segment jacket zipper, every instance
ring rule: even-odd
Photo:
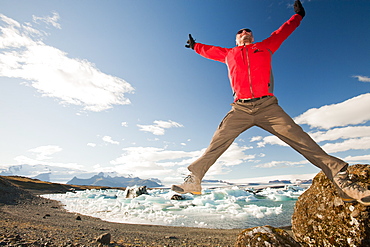
[[[250,61],[248,51],[248,49],[244,46],[246,49],[247,64],[248,68],[248,72],[249,86],[252,99],[253,97],[254,99],[254,95],[252,85],[251,76]]]

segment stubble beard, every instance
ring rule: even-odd
[[[244,44],[249,44],[253,43],[253,36],[248,34],[244,35],[241,37],[241,42]]]

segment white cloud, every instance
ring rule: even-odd
[[[75,58],[69,58],[66,53],[56,48],[47,45],[35,37],[39,36],[43,33],[27,25],[23,25],[5,16],[0,14],[0,76],[15,78],[20,78],[26,80],[26,84],[38,90],[43,96],[55,98],[59,99],[62,104],[70,104],[83,106],[84,110],[99,112],[113,107],[113,105],[121,105],[130,104],[130,100],[124,97],[124,93],[132,93],[134,90],[130,84],[120,78],[105,74],[88,61]]]
[[[296,165],[300,166],[304,164],[308,164],[309,162],[305,160],[297,162],[285,161],[273,161],[261,164],[256,165],[255,167],[262,168],[267,168],[278,167],[280,168],[285,167],[298,166]]]
[[[236,143],[234,143],[228,148],[227,152],[226,150],[209,170],[206,175],[206,178],[212,176],[229,173],[231,171],[231,167],[234,166],[240,165],[244,163],[249,161],[249,162],[255,159],[256,155],[253,154],[251,155],[246,154],[245,151],[250,149],[253,147],[241,146],[240,146]]]
[[[120,173],[125,174],[133,174],[140,177],[151,177],[163,175],[167,175],[173,173],[172,167],[182,165],[190,164],[196,157],[200,155],[200,151],[191,152],[166,150],[162,148],[148,147],[130,147],[128,148],[124,148],[122,156],[110,162],[110,163],[115,166],[115,170]]]
[[[96,144],[94,143],[87,143],[87,146],[92,147],[96,147]]]
[[[256,137],[252,137],[250,141],[251,142],[253,142],[262,140],[262,136],[254,136]]]
[[[164,135],[165,131],[165,129],[167,129],[175,127],[183,127],[183,125],[176,122],[170,120],[168,121],[155,120],[157,121],[152,122],[155,124],[151,125],[137,125],[140,129],[140,131],[150,132],[155,135]]]
[[[281,141],[278,137],[274,136],[271,135],[271,136],[264,137],[261,142],[258,142],[257,145],[259,147],[265,147],[266,144],[274,145],[287,146],[288,146],[285,142]]]
[[[347,126],[349,127],[337,128],[331,129],[327,131],[321,131],[310,133],[311,137],[316,141],[318,142],[327,141],[331,141],[341,139],[348,139],[364,137],[370,137],[370,126]]]
[[[17,163],[21,165],[38,166],[42,165],[43,166],[60,167],[74,169],[82,169],[82,166],[77,164],[78,163],[61,163],[59,162],[45,161],[54,158],[49,156],[53,155],[64,150],[60,147],[55,145],[47,145],[45,146],[39,146],[39,147],[28,150],[34,157],[29,157],[25,155],[21,155],[14,158],[14,159]],[[49,171],[45,171],[43,172],[47,172]]]
[[[111,138],[113,137],[108,136],[104,136],[102,139],[103,141],[111,144],[119,145],[119,142],[117,141],[115,141]]]
[[[56,28],[61,29],[61,27],[59,23],[58,22],[60,17],[58,13],[54,12],[53,11],[53,16],[39,17],[33,15],[33,21],[36,23],[43,22]]]
[[[366,76],[355,75],[354,77],[353,75],[353,77],[358,79],[359,81],[364,82],[370,82],[370,78]]]
[[[61,151],[63,149],[58,146],[52,145],[48,145],[46,146],[41,146],[33,149],[27,150],[30,152],[34,153],[36,156],[36,160],[40,161],[43,160],[48,159],[52,159],[49,156]]]
[[[140,131],[150,132],[155,135],[164,135],[165,131],[163,128],[153,125],[138,125],[140,124],[136,125],[140,128]]]
[[[247,160],[251,160],[255,158],[255,155],[246,155],[244,152],[247,150],[252,149],[252,147],[243,146],[239,146],[237,143],[233,143],[228,149],[216,162],[216,163],[220,163],[225,166],[233,166],[241,164]]]
[[[343,141],[344,142],[328,143],[322,146],[322,148],[326,151],[330,153],[332,153],[350,150],[350,149],[355,150],[363,150],[370,149],[370,137],[364,137],[360,138],[355,138]]]
[[[307,111],[294,119],[299,124],[307,124],[312,127],[327,129],[335,127],[342,126],[360,124],[364,123],[370,120],[370,113],[369,109],[370,101],[370,93],[366,93],[368,94],[363,94],[340,103],[336,104],[329,105],[323,106],[319,108],[313,108]]]
[[[123,164],[127,167],[132,167],[135,169],[138,167],[142,167],[149,168],[157,166],[164,167],[172,167],[178,165],[183,165],[183,160],[195,159],[194,158],[200,155],[200,151],[189,152],[183,151],[176,151],[166,150],[162,148],[150,147],[129,147],[123,149],[123,153],[122,156],[110,162],[115,165]]]
[[[165,128],[179,127],[183,127],[183,125],[176,122],[170,120],[168,121],[155,120],[157,121],[154,121],[155,124],[160,127]]]
[[[363,161],[368,162],[369,165],[370,159],[370,155],[362,155],[360,156],[348,156],[343,159],[349,162],[350,161],[354,162],[352,161]]]
[[[123,127],[128,127],[128,123],[126,122],[122,122],[121,125]]]
[[[130,147],[128,148],[124,148],[121,156],[110,162],[118,173],[125,174],[133,174],[140,177],[169,176],[175,176],[174,171],[174,167],[178,167],[178,175],[183,172],[187,172],[185,168],[202,155],[205,149],[197,151],[190,151],[192,152],[167,150],[162,148],[148,147]],[[227,167],[238,165],[255,157],[254,155],[248,155],[243,152],[250,147],[240,146],[234,142],[230,147],[211,168],[208,175],[224,174]]]

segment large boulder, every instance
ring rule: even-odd
[[[258,226],[260,227],[249,228],[242,231],[239,235],[237,241],[235,245],[237,247],[277,247],[299,247],[300,245],[284,230],[276,228],[269,226]]]
[[[352,246],[361,247],[370,246],[370,228],[369,213],[370,207],[366,207],[359,203],[343,203],[331,181],[321,172],[316,175],[310,188],[301,195],[297,200],[292,218],[292,229],[296,240],[303,246],[318,246],[322,247],[331,246]],[[360,185],[367,186],[370,184],[370,165],[355,165],[348,168],[353,177]]]

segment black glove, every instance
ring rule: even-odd
[[[189,40],[187,41],[187,45],[184,46],[187,48],[189,48],[194,49],[195,43],[196,43],[192,36],[191,35],[190,33],[189,36]]]
[[[294,4],[294,9],[295,13],[301,15],[302,17],[302,19],[305,15],[305,11],[300,1],[301,0],[296,0]]]

